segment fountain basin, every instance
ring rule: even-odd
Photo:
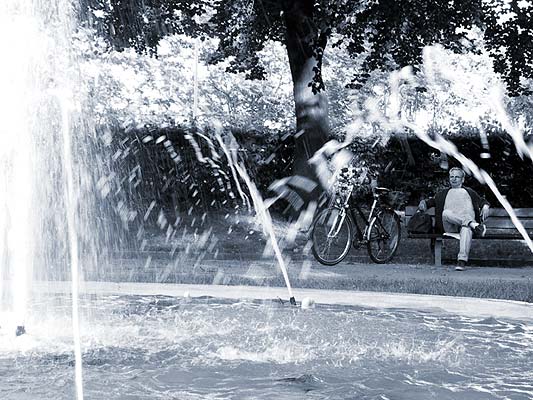
[[[531,398],[533,394],[533,323],[530,304],[516,302],[317,290],[295,290],[296,299],[313,298],[315,306],[304,309],[289,305],[286,289],[275,288],[88,282],[81,286],[81,330],[85,398],[105,399],[196,399],[215,398],[246,399],[353,398],[386,399],[438,398],[451,399],[478,398]],[[72,399],[75,392],[71,326],[69,283],[49,282],[34,287],[37,292],[26,324],[27,334],[16,338],[3,323],[0,334],[0,397],[10,399]]]

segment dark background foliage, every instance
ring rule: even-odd
[[[385,146],[372,146],[372,140],[355,141],[354,146],[361,156],[378,174],[378,183],[404,194],[404,205],[417,205],[420,199],[433,195],[436,191],[449,186],[448,179],[449,168],[462,166],[458,161],[432,148],[413,135],[398,135],[392,137]],[[465,130],[462,134],[447,138],[457,146],[458,151],[473,161],[493,178],[499,189],[513,207],[533,207],[533,187],[530,179],[533,175],[533,165],[529,159],[520,157],[510,136],[500,131],[488,132],[488,150],[480,141],[478,132]],[[465,180],[465,186],[469,186],[485,197],[495,207],[500,207],[499,202],[490,189],[476,180],[473,176],[469,175]],[[483,158],[484,153],[488,153],[491,158]]]
[[[140,210],[138,217],[160,224],[162,216],[172,225],[177,215],[188,213],[201,214],[210,210],[233,209],[246,206],[236,187],[229,164],[223,159],[200,162],[191,141],[187,139],[187,135],[193,137],[204,155],[209,155],[209,145],[205,139],[183,129],[146,129],[116,133],[114,146],[120,150],[120,157],[114,157],[113,163],[120,176],[129,177],[120,181],[119,196],[131,209]],[[352,143],[351,150],[358,155],[358,166],[367,166],[380,185],[390,188],[396,192],[391,201],[400,210],[407,205],[417,205],[420,199],[432,195],[438,190],[448,186],[448,169],[454,166],[460,166],[456,160],[440,153],[412,135],[392,135],[385,144],[376,143],[376,137],[360,138]],[[480,141],[478,136],[473,134],[450,138],[461,152],[490,174],[513,207],[532,207],[533,187],[531,180],[533,169],[530,161],[521,159],[515,149],[512,139],[502,132],[489,132],[488,138],[490,158],[482,158],[481,154],[487,151]],[[271,196],[269,186],[276,180],[287,176],[292,166],[293,136],[283,131],[276,135],[265,135],[260,132],[237,131],[232,133],[240,147],[238,151],[240,161],[245,166],[264,198]],[[487,187],[470,176],[464,183],[486,197],[493,207],[500,207],[499,202]],[[370,187],[366,186],[356,191],[363,200],[370,194]],[[273,211],[282,212],[286,205],[281,202],[273,207]],[[144,144],[147,135],[155,138]],[[148,209],[155,211],[145,217]],[[166,140],[156,140],[162,137]]]
[[[418,66],[424,46],[437,43],[457,51],[480,51],[468,38],[467,29],[476,26],[484,32],[484,43],[494,61],[494,68],[506,80],[510,95],[530,94],[523,84],[525,78],[532,78],[533,42],[532,9],[520,7],[516,0],[503,4],[478,0],[377,0],[363,3],[345,0],[294,1],[301,6],[292,8],[290,1],[150,0],[86,0],[85,20],[119,50],[129,47],[156,55],[157,42],[166,34],[181,33],[196,37],[215,37],[220,39],[218,49],[209,56],[211,62],[229,59],[229,71],[246,73],[248,78],[264,78],[264,72],[258,61],[258,53],[270,39],[283,41],[285,32],[292,32],[304,43],[314,49],[316,82],[309,82],[310,87],[321,82],[322,55],[328,39],[332,47],[343,45],[352,56],[362,58],[361,68],[355,69],[351,87],[357,88],[375,70],[394,70],[407,65]],[[122,132],[116,135],[116,142],[125,148],[115,162],[120,161],[122,168],[134,170],[133,178],[122,182],[131,201],[150,204],[157,199],[169,219],[173,211],[189,207],[238,205],[240,196],[228,165],[221,160],[199,161],[187,136],[196,136],[194,129],[186,133],[183,129],[163,130],[154,128],[153,135],[166,139],[145,142],[142,138],[148,135],[143,130]],[[439,154],[415,138],[403,133],[391,137],[385,145],[374,146],[374,139],[356,139],[352,146],[354,153],[379,176],[379,183],[405,194],[400,203],[416,204],[419,199],[446,185],[447,168],[456,164],[454,160]],[[480,153],[485,151],[478,138],[467,130],[452,140],[464,154],[486,169],[495,179],[513,206],[526,206],[531,196],[527,183],[532,165],[516,155],[512,142],[504,133],[491,132],[489,138],[491,159],[480,158]],[[239,154],[264,195],[268,195],[268,186],[275,180],[289,175],[298,144],[294,142],[293,132],[284,132],[277,135],[264,135],[259,132],[232,132],[241,146]],[[326,110],[318,120],[308,124],[309,132],[326,136]],[[285,25],[283,15],[288,10],[306,13],[301,16],[305,24]],[[471,179],[466,182],[487,196],[493,204],[498,204],[491,194]],[[209,145],[197,136],[199,146],[207,153]],[[502,23],[501,17],[512,11],[516,16]],[[297,60],[305,65],[306,57]],[[144,192],[135,190],[143,186]]]

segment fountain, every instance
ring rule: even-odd
[[[28,311],[38,298],[32,291],[32,280],[37,279],[44,280],[71,279],[72,333],[74,345],[77,398],[83,398],[78,302],[80,274],[80,253],[83,249],[84,269],[90,270],[97,254],[96,249],[98,238],[93,221],[94,211],[91,190],[93,176],[87,173],[87,164],[98,170],[92,155],[90,128],[81,111],[84,106],[83,92],[72,44],[73,29],[76,25],[75,10],[69,0],[41,1],[6,0],[0,6],[0,52],[4,60],[0,77],[2,92],[0,99],[0,136],[2,144],[0,154],[2,195],[0,199],[0,253],[1,257],[0,274],[2,285],[0,293],[3,329],[13,329],[16,337],[27,333],[38,334],[34,327],[27,329]]]
[[[1,277],[4,282],[9,274],[13,289],[8,293],[4,287],[0,289],[2,304],[6,302],[9,294],[14,314],[17,315],[17,334],[22,333],[27,305],[27,283],[32,270],[33,227],[32,208],[32,153],[34,152],[30,129],[31,124],[28,120],[29,111],[25,96],[29,75],[28,70],[32,55],[24,50],[31,46],[32,26],[24,16],[15,14],[17,6],[15,2],[4,2],[0,11],[2,31],[1,53],[15,62],[7,64],[0,78],[4,93],[1,98],[1,118],[4,122],[0,132],[3,145],[0,151],[1,172],[0,181],[2,196],[0,200],[0,225],[2,229],[2,238],[0,252],[2,259]],[[16,28],[29,33],[18,36],[14,41],[9,32]],[[22,9],[22,3],[18,5]]]
[[[84,274],[92,274],[105,256],[105,248],[100,241],[99,230],[108,229],[97,225],[104,212],[102,203],[94,196],[97,176],[105,176],[103,162],[92,152],[97,142],[93,136],[84,88],[73,49],[72,37],[76,21],[74,5],[68,0],[59,0],[43,3],[39,1],[8,0],[0,5],[0,52],[7,61],[0,75],[0,83],[3,91],[0,101],[2,125],[0,135],[3,145],[0,151],[2,197],[0,197],[0,229],[2,236],[0,243],[0,293],[1,305],[0,309],[2,333],[12,329],[16,337],[27,334],[33,337],[46,334],[50,327],[43,327],[35,317],[35,305],[47,301],[51,282],[71,280],[69,293],[62,304],[71,306],[71,317],[65,324],[72,327],[76,395],[78,399],[83,399],[80,303],[80,283]],[[35,290],[34,279],[45,282],[45,289],[40,293]],[[43,314],[56,314],[52,307],[43,309]],[[30,329],[26,333],[27,321],[33,317]],[[295,300],[289,287],[291,304],[295,304]]]

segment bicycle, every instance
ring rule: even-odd
[[[356,248],[366,245],[368,253],[374,263],[385,263],[391,260],[397,250],[401,236],[400,225],[400,218],[392,208],[385,203],[383,198],[391,190],[383,187],[376,187],[372,188],[373,196],[373,201],[367,217],[352,195],[356,182],[354,168],[350,168],[343,168],[333,188],[332,194],[328,198],[327,207],[318,212],[314,220],[310,231],[313,256],[321,263],[329,266],[338,264],[346,257],[352,245]],[[364,227],[360,226],[357,216],[364,222]]]

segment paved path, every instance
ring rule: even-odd
[[[311,254],[306,234],[296,231],[281,220],[274,220],[274,227],[293,288],[385,292],[440,295],[515,300],[533,303],[533,254],[520,242],[474,241],[472,251],[473,265],[463,272],[455,272],[453,263],[437,268],[431,264],[429,241],[403,239],[392,264],[380,265],[371,263],[365,249],[352,249],[347,259],[336,266],[327,267],[316,262]],[[84,271],[86,281],[101,281],[151,283],[272,286],[279,287],[286,286],[280,268],[255,218],[243,215],[226,214],[206,218],[204,226],[200,223],[203,219],[194,215],[184,216],[173,235],[168,237],[157,230],[147,235],[142,245],[132,251],[113,255],[108,265],[102,265],[95,271]],[[451,241],[444,247],[444,259],[453,260],[457,253],[457,243]],[[499,257],[504,263],[496,262]],[[513,265],[506,268],[500,265]]]

